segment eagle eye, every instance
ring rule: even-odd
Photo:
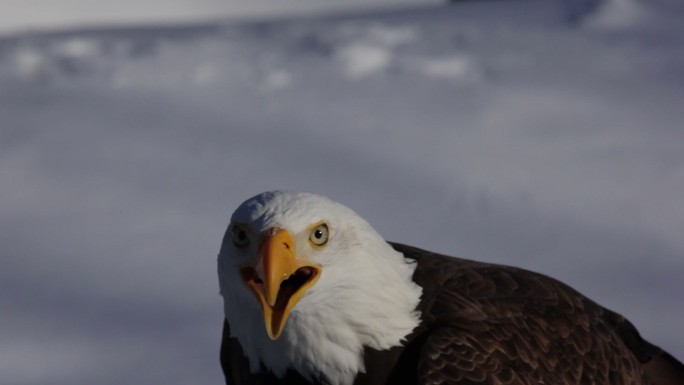
[[[321,223],[313,228],[310,234],[309,241],[315,246],[322,246],[326,244],[328,240],[329,236],[329,229],[326,223]]]
[[[233,225],[231,231],[233,244],[237,247],[243,249],[241,248],[246,248],[249,244],[249,238],[246,229],[238,225]]]

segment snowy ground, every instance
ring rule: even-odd
[[[684,9],[676,0],[583,2],[587,7],[569,7],[565,1],[524,0],[475,2],[360,15],[204,25],[192,27],[92,30],[69,33],[16,36],[0,40],[0,297],[0,384],[216,384],[222,381],[217,357],[222,315],[214,262],[231,210],[251,195],[272,188],[314,191],[343,202],[367,218],[388,239],[470,258],[523,266],[562,279],[599,302],[629,317],[647,338],[684,358],[684,113]]]

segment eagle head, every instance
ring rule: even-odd
[[[363,372],[363,349],[367,347],[382,350],[398,345],[418,325],[420,313],[416,310],[422,289],[411,280],[415,265],[393,249],[367,222],[347,207],[316,194],[279,191],[261,193],[242,203],[233,214],[224,237],[218,259],[218,273],[225,315],[231,327],[231,333],[241,344],[253,371],[266,367],[280,377],[290,368],[309,378],[325,378],[330,384],[350,384],[358,372]]]

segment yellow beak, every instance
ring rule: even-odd
[[[243,280],[259,301],[261,305],[267,332],[270,338],[274,340],[278,338],[282,332],[286,321],[292,309],[305,293],[318,279],[322,270],[319,265],[304,262],[296,256],[295,244],[291,235],[287,230],[278,228],[269,228],[262,233],[263,239],[259,247],[260,258],[255,266],[243,266],[240,271]]]

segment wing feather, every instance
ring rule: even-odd
[[[620,330],[622,317],[598,305],[563,283],[546,276],[517,268],[483,263],[444,256],[403,245],[393,245],[396,249],[419,262],[413,279],[424,288],[424,301],[420,304],[426,329],[430,332],[421,350],[418,374],[422,384],[592,384],[637,385],[650,384],[638,357],[625,341],[626,332]],[[648,343],[639,338],[635,345],[644,346]],[[644,355],[651,357],[658,349],[654,351]],[[631,325],[627,329],[636,333]]]

